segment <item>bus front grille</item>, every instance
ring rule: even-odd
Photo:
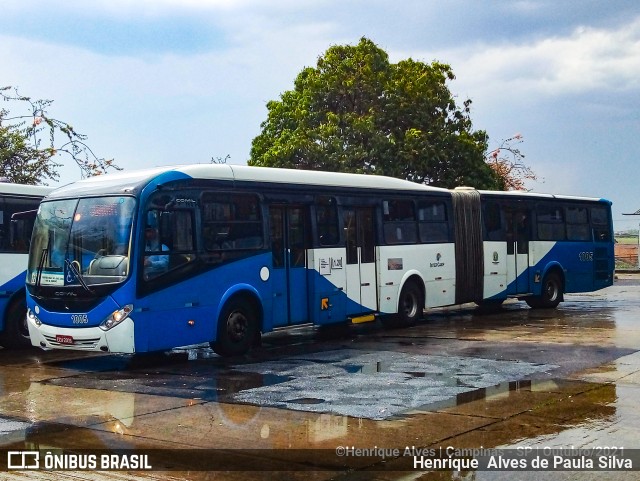
[[[66,347],[76,349],[95,349],[100,339],[101,338],[77,339],[74,338],[73,344],[68,344],[57,342],[55,336],[44,335],[45,338],[52,346],[64,348]]]

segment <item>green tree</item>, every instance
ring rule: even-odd
[[[485,131],[473,131],[470,116],[470,99],[458,106],[446,84],[455,78],[450,66],[437,62],[427,64],[409,59],[394,64],[389,62],[387,53],[365,37],[355,46],[332,46],[318,60],[315,68],[307,67],[295,78],[294,89],[283,93],[279,99],[267,103],[268,117],[261,125],[261,133],[253,140],[249,165],[280,167],[387,175],[449,188],[461,185],[471,185],[478,188],[501,189],[505,182],[484,162],[488,139]]]
[[[86,136],[78,132],[69,124],[49,115],[48,110],[53,101],[49,100],[36,100],[20,95],[16,88],[4,87],[0,89],[0,97],[9,108],[0,108],[0,176],[17,183],[30,184],[45,183],[46,180],[55,180],[59,177],[56,169],[62,165],[55,160],[65,156],[71,158],[79,167],[83,178],[104,173],[111,169],[122,170],[114,163],[114,159],[98,158],[85,142]]]

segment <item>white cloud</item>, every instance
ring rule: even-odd
[[[268,0],[93,0],[89,3],[85,0],[67,0],[60,2],[54,2],[57,12],[66,11],[73,15],[80,14],[87,17],[105,15],[117,18],[169,17],[173,15],[188,16],[220,12],[225,13],[263,9],[277,12],[310,7],[315,4],[322,3],[322,0],[306,0],[302,6],[298,0],[279,0],[275,2]],[[51,0],[35,0],[26,5],[23,0],[3,0],[2,8],[4,12],[24,13],[29,10],[34,10],[51,8],[52,4]]]
[[[557,36],[519,44],[495,46],[480,45],[441,53],[442,59],[452,64],[460,85],[473,85],[476,90],[479,86],[484,92],[503,95],[513,92],[519,95],[526,93],[550,96],[601,90],[627,90],[640,88],[640,17],[614,30],[599,29],[588,27],[581,27],[568,36],[562,37]]]
[[[271,19],[256,14],[239,17],[228,15],[220,19],[231,40],[228,48],[187,55],[167,54],[148,55],[144,58],[126,55],[103,55],[81,47],[48,43],[46,38],[35,40],[0,35],[0,61],[12,67],[3,75],[2,84],[18,86],[24,95],[55,100],[50,113],[73,124],[81,132],[89,136],[89,143],[97,154],[116,158],[116,162],[129,169],[169,163],[206,162],[213,156],[231,155],[233,163],[243,163],[248,158],[251,140],[259,131],[259,124],[266,116],[265,104],[293,86],[294,77],[306,66],[314,65],[318,55],[332,42],[332,25],[324,23],[283,22],[281,18]],[[73,179],[78,173],[73,169],[63,169],[63,178]]]
[[[640,88],[640,16],[614,29],[580,27],[568,35],[532,39],[518,43],[499,45],[483,43],[471,44],[440,51],[391,51],[391,60],[396,61],[408,57],[429,62],[436,60],[450,64],[456,76],[456,80],[451,86],[452,91],[459,92],[461,96],[494,101],[498,100],[526,104],[528,99],[573,94],[631,91]]]

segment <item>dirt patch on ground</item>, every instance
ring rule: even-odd
[[[631,265],[636,266],[638,265],[638,244],[615,244],[614,248],[615,256],[616,260],[622,261]]]

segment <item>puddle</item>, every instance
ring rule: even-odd
[[[502,390],[510,391],[510,382],[528,378],[532,374],[549,372],[558,366],[514,361],[500,361],[487,359],[446,356],[413,355],[388,351],[371,352],[352,350],[342,350],[317,353],[300,357],[291,357],[278,361],[236,366],[237,370],[290,377],[284,382],[240,391],[232,397],[235,401],[252,404],[315,412],[322,412],[376,420],[386,419],[403,414],[412,409],[432,410],[485,397],[488,387],[494,392],[499,385]],[[300,402],[311,399],[315,402]]]
[[[197,399],[207,401],[230,402],[235,394],[248,390],[271,386],[288,381],[290,377],[267,373],[263,374],[250,372],[244,372],[215,368],[206,373],[176,375],[176,373],[156,372],[148,372],[141,376],[132,376],[131,372],[122,372],[114,371],[75,375],[49,379],[41,383],[47,385],[143,394],[167,396],[186,399]]]
[[[25,439],[27,431],[30,425],[29,423],[5,417],[0,417],[0,446],[4,446],[15,442],[19,442]]]
[[[293,399],[286,402],[300,404],[320,404],[326,401],[324,399],[310,398],[302,398],[298,399]]]
[[[189,360],[189,355],[187,351],[172,351],[168,352],[158,352],[132,355],[128,354],[116,355],[116,354],[92,356],[83,358],[47,361],[46,364],[52,366],[71,370],[80,371],[102,372],[109,371],[119,371],[143,369],[154,367],[169,366],[175,364],[183,363]]]
[[[189,346],[181,348],[176,348],[171,351],[171,354],[186,355],[188,361],[204,360],[207,359],[219,358],[219,356],[210,348],[208,344],[197,345]]]

